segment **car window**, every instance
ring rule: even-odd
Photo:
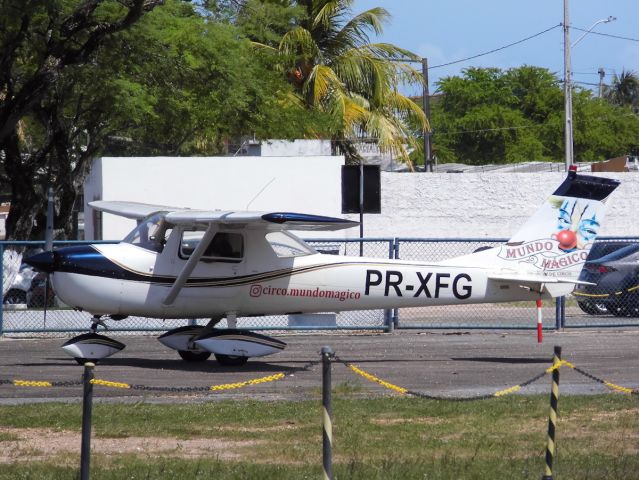
[[[590,251],[588,257],[589,261],[595,260],[614,252],[622,248],[630,245],[635,242],[631,242],[625,241],[626,242],[614,241],[596,241]]]
[[[639,252],[639,243],[635,243],[619,249],[609,254],[602,257],[597,260],[599,262],[606,262],[619,260],[623,258],[631,255],[634,253]]]

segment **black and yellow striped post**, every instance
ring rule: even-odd
[[[322,404],[323,448],[323,476],[324,480],[333,480],[332,465],[332,416],[331,393],[331,359],[333,352],[330,347],[326,346],[321,348],[322,366]]]
[[[80,477],[80,480],[89,480],[90,470],[90,455],[92,407],[93,386],[94,370],[95,364],[87,361],[84,365],[83,385],[84,383],[83,396],[83,409],[82,416],[81,439]]]
[[[550,399],[550,406],[548,426],[548,436],[545,461],[546,459],[545,473],[542,477],[542,480],[553,480],[552,472],[554,455],[556,450],[555,437],[557,418],[557,411],[559,392],[559,371],[561,359],[561,346],[555,346],[554,350],[552,376],[552,383]]]

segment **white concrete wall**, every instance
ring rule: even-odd
[[[85,187],[85,199],[126,200],[209,209],[246,209],[249,203],[269,182],[273,181],[250,205],[250,209],[292,211],[341,217],[341,173],[342,157],[206,157],[184,158],[157,157],[153,158],[105,158],[97,160]],[[566,174],[554,172],[530,173],[398,173],[382,172],[382,215],[366,214],[364,220],[364,235],[368,237],[415,237],[436,238],[459,237],[490,238],[509,238],[563,181]],[[639,223],[636,218],[639,207],[639,173],[602,174],[619,180],[623,183],[611,196],[601,236],[639,236]],[[133,226],[134,222],[105,214],[104,239],[122,238]],[[92,238],[92,212],[85,209],[86,238]],[[348,230],[327,235],[337,237],[358,237],[358,228]],[[358,220],[358,215],[346,215],[349,219]]]
[[[97,159],[85,184],[85,203],[94,200],[124,200],[155,204],[204,209],[290,211],[341,217],[341,167],[344,163],[344,157],[320,156],[301,157],[106,157]],[[121,239],[136,225],[134,221],[104,213],[104,239]],[[93,211],[85,204],[85,231],[88,240],[93,238]]]
[[[448,237],[509,238],[536,210],[564,179],[566,174],[553,172],[533,173],[469,173],[457,174],[435,173],[396,173],[382,172],[382,215],[364,215],[364,235],[371,237],[415,237],[444,238]],[[621,180],[623,184],[611,195],[601,235],[608,236],[639,236],[639,224],[636,220],[639,209],[639,173],[610,173],[600,175]],[[350,231],[352,237],[358,236],[356,231]],[[358,219],[353,214],[350,219]]]

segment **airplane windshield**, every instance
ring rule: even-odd
[[[278,257],[283,258],[297,257],[309,255],[317,253],[314,249],[300,239],[284,231],[275,231],[266,234],[266,239],[275,252]]]
[[[161,253],[171,232],[171,226],[166,222],[165,217],[166,212],[158,212],[147,217],[141,221],[135,229],[124,238],[123,242],[129,243],[156,252]]]

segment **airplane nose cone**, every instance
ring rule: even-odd
[[[49,251],[44,252],[31,256],[23,261],[36,269],[47,273],[51,273],[55,270],[57,265],[55,252]]]

